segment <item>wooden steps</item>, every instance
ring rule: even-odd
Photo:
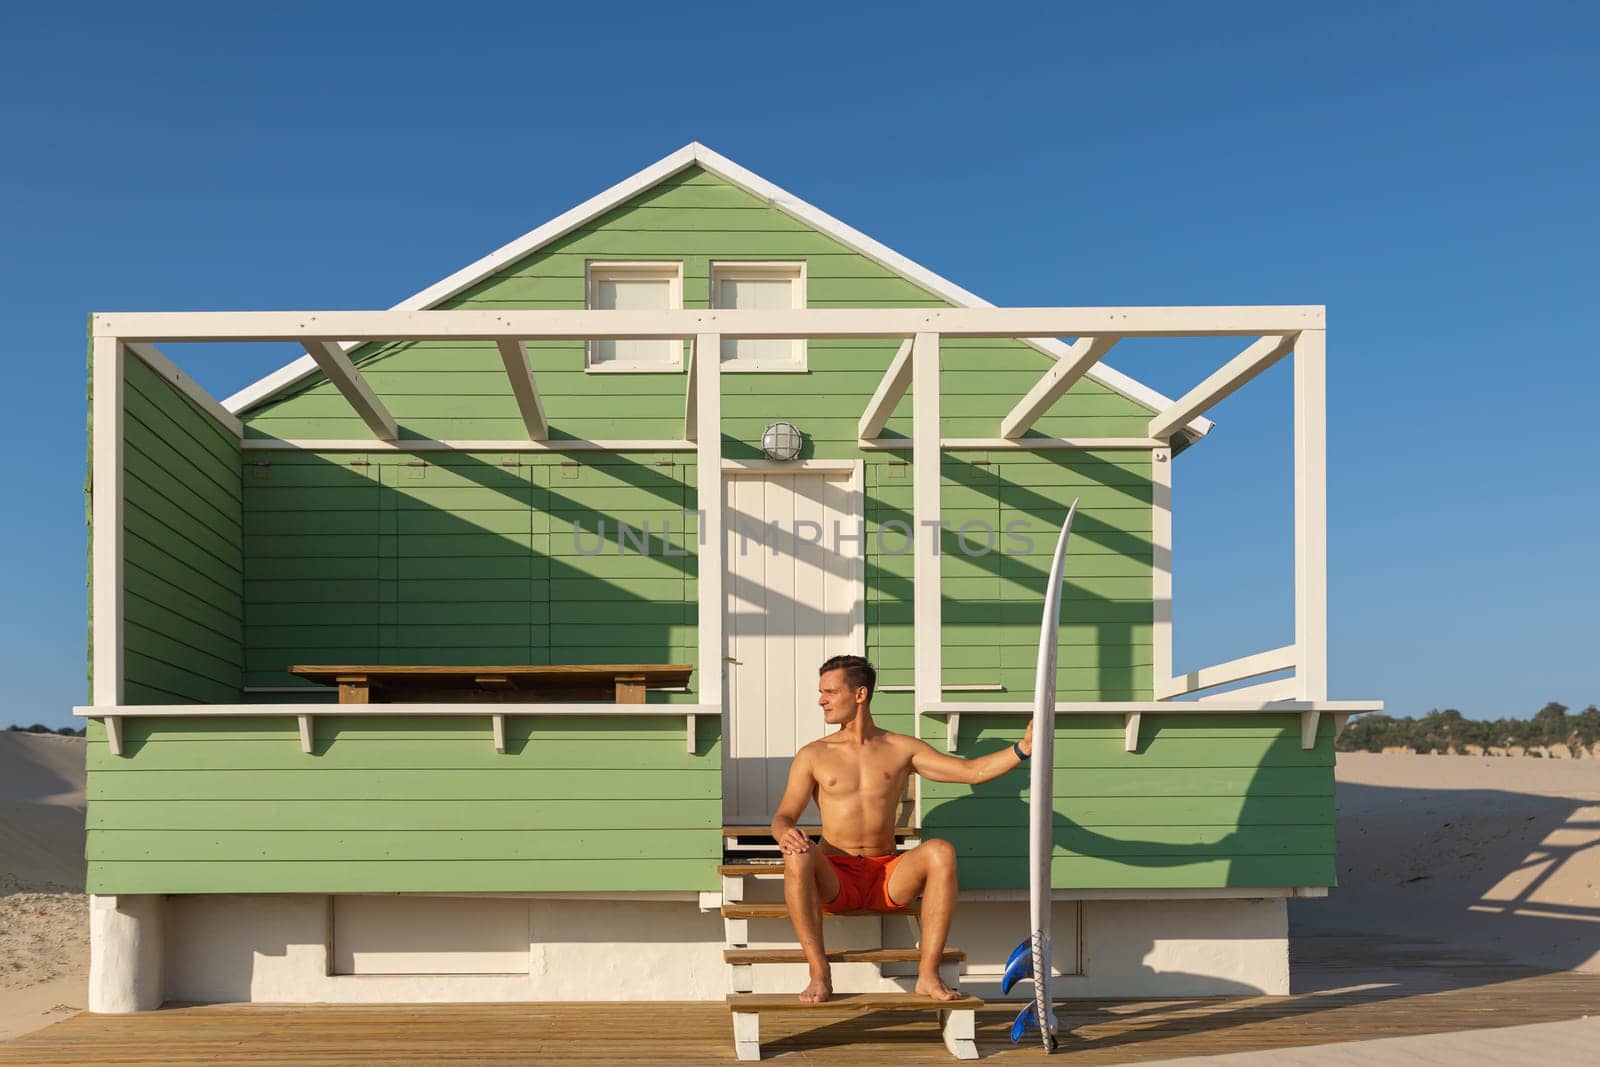
[[[727,1002],[732,1016],[737,1057],[742,1060],[760,1060],[759,1021],[761,1012],[829,1012],[845,1014],[890,1011],[931,1011],[937,1013],[947,1050],[957,1059],[976,1059],[975,1032],[975,1011],[986,1003],[980,998],[967,994],[954,1001],[938,1001],[913,993],[835,993],[828,1001],[820,1003],[801,1002],[795,994],[736,993],[728,995]]]
[[[901,948],[853,949],[826,950],[826,957],[830,963],[916,963],[920,961],[920,949],[913,947]],[[743,965],[765,963],[803,964],[807,961],[801,948],[731,948],[724,951],[725,963]],[[964,963],[967,957],[963,949],[945,948],[940,961],[945,964]]]
[[[760,1060],[759,1020],[761,1012],[816,1011],[855,1014],[883,1011],[929,1011],[937,1013],[947,1050],[958,1059],[976,1059],[975,1012],[984,1002],[973,995],[944,1003],[909,992],[838,992],[822,1004],[800,1002],[796,992],[756,994],[758,966],[805,965],[805,953],[797,946],[750,948],[750,920],[788,920],[790,911],[782,900],[746,901],[747,890],[770,897],[773,893],[770,879],[783,877],[786,865],[767,826],[723,826],[724,860],[717,868],[723,887],[721,911],[724,922],[724,960],[729,969],[732,993],[726,998],[733,1022],[736,1054],[740,1060]],[[921,952],[917,947],[831,949],[826,954],[830,964],[860,968],[845,971],[844,981],[865,979],[879,987],[899,983],[920,964]],[[940,958],[940,978],[953,987],[968,958],[964,951],[946,946]],[[920,900],[894,912],[852,911],[839,916],[875,917],[908,916],[915,922],[920,916]],[[895,829],[896,848],[913,847],[920,835],[908,825]],[[814,839],[819,833],[818,827],[800,828]],[[880,928],[877,942],[881,947],[884,933]]]

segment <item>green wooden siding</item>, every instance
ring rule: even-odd
[[[585,718],[509,719],[505,754],[495,752],[488,719],[443,717],[318,718],[311,755],[301,752],[295,721],[273,719],[126,720],[124,756],[111,756],[100,724],[92,724],[87,746],[89,892],[249,892],[702,890],[714,888],[720,847],[720,740],[716,722],[700,723],[696,753],[685,751],[683,719],[650,719],[608,724]]]
[[[189,667],[217,672],[231,650],[235,686],[294,686],[293,663],[682,662],[697,664],[695,484],[694,456],[259,452],[227,455],[210,439],[177,450],[235,475],[233,534],[184,491],[195,479],[148,477],[178,501],[151,494],[149,522],[188,520],[184,594],[167,597],[132,565],[128,584],[180,616],[147,627],[196,648]],[[293,719],[128,722],[128,755],[110,758],[99,725],[90,728],[88,881],[93,892],[655,890],[715,888],[721,799],[718,724],[701,722],[699,753],[684,753],[682,720],[511,721],[508,753],[494,753],[487,719],[317,718],[315,753],[301,753]],[[1061,699],[1150,699],[1153,679],[1151,460],[1148,452],[988,452],[942,457],[945,683],[1002,685],[1000,693],[945,694],[949,699],[1030,700],[1038,618],[1055,533],[1071,499],[1082,499],[1069,568],[1056,683]],[[1118,888],[1332,885],[1332,726],[1306,753],[1294,717],[1146,715],[1140,752],[1123,752],[1121,718],[1063,720],[1057,748],[1055,885]],[[707,306],[712,260],[805,258],[811,307],[942,305],[941,300],[711,175],[691,169],[505,269],[449,302],[452,307],[582,308],[588,259],[681,259],[686,307]],[[808,373],[724,375],[724,454],[754,458],[762,426],[785,417],[808,434],[806,457],[864,461],[868,649],[886,686],[912,682],[912,487],[908,456],[858,450],[855,424],[893,354],[895,342],[831,340],[808,344]],[[370,345],[355,358],[408,437],[493,440],[525,435],[496,350],[484,343]],[[684,374],[585,374],[582,344],[538,343],[528,346],[554,438],[680,439],[683,431]],[[968,889],[1025,885],[1026,771],[977,788],[924,783],[924,830],[957,844]],[[1051,362],[1019,342],[954,339],[941,346],[942,434],[985,438]],[[328,382],[316,376],[244,417],[250,437],[365,438],[369,432]],[[1150,412],[1090,381],[1080,381],[1036,426],[1048,436],[1142,436]],[[873,708],[880,725],[944,742],[944,719],[913,716],[911,694],[881,693]],[[1024,719],[967,719],[959,755],[977,756],[1012,742]],[[332,690],[307,685],[301,694],[247,694],[247,700],[331,702]],[[909,397],[888,425],[889,436],[910,434]],[[649,552],[617,529],[650,529]],[[652,701],[693,702],[694,694],[651,694]]]
[[[682,512],[692,501],[683,458],[666,455],[601,455],[568,462],[552,455],[430,455],[426,460],[388,454],[255,453],[247,463],[244,508],[246,686],[279,687],[301,684],[287,669],[296,663],[473,664],[498,663],[695,662],[694,524]],[[334,700],[331,688],[307,685],[307,698]],[[659,694],[652,699],[693,703],[692,694]],[[269,703],[283,694],[250,694]],[[649,528],[649,554],[639,551]],[[623,522],[631,534],[618,544]],[[663,551],[664,533],[674,554]]]
[[[1333,724],[1324,716],[1314,749],[1301,749],[1298,716],[1145,715],[1138,752],[1125,752],[1121,716],[1060,719],[1055,741],[1053,884],[1058,887],[1189,888],[1336,885],[1334,855]],[[963,889],[1013,888],[1027,884],[1029,777],[1025,766],[977,788],[925,781],[923,789],[925,835],[951,840],[962,858],[958,873]],[[961,754],[970,757],[1006,748],[1026,725],[1026,717],[963,719]],[[944,720],[925,717],[924,730],[942,740]]]
[[[131,353],[124,361],[124,612],[125,700],[132,704],[233,703],[239,699],[243,658],[240,449],[237,438]]]

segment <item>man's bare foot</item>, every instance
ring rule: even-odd
[[[831,975],[826,975],[821,977],[813,976],[809,984],[799,995],[799,1001],[807,1003],[821,1003],[829,1000],[832,996]]]
[[[935,975],[930,978],[919,978],[914,990],[916,994],[926,996],[938,1001],[949,1001],[960,999],[964,994],[947,986],[939,976]]]

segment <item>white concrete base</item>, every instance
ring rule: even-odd
[[[1262,899],[1084,901],[1082,975],[1058,978],[1052,987],[1061,998],[1247,995],[1288,995],[1290,982],[1286,900],[1282,896]]]
[[[145,895],[101,896],[90,897],[90,967],[88,997],[88,1010],[97,1013],[126,1013],[159,1008],[164,999],[164,897]]]
[[[510,906],[502,895],[484,914],[502,929],[455,944],[447,938],[417,936],[432,906],[458,924],[461,898],[408,898],[400,909],[391,897],[344,897],[333,910],[324,895],[174,896],[166,904],[165,995],[170,1000],[308,1003],[524,1001],[721,1000],[730,990],[730,970],[722,959],[723,931],[720,914],[701,910],[694,901],[517,899]],[[1288,993],[1288,951],[1285,901],[1273,899],[1094,901],[1066,905],[1055,929],[1058,995],[1064,997],[1165,996]],[[996,1000],[1003,959],[1026,932],[1026,902],[963,902],[958,908],[950,941],[970,953],[962,989]],[[829,920],[834,945],[866,947],[915,943],[915,926],[906,917]],[[525,915],[528,944],[526,973],[460,973],[489,948],[499,969],[510,956],[500,953],[509,923],[521,923]],[[835,987],[843,991],[892,992],[910,989],[910,976],[882,975],[873,964],[836,967]],[[754,967],[754,992],[788,992],[805,984],[803,965]],[[753,947],[794,944],[786,921],[756,920],[750,925]],[[387,913],[405,917],[395,928],[392,953],[383,945],[381,917]],[[345,923],[344,942],[334,916],[363,914],[360,923]],[[345,970],[359,967],[396,973],[333,974],[337,962]],[[1081,945],[1069,915],[1081,906]],[[389,902],[364,910],[362,900]]]

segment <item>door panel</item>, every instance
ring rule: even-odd
[[[854,534],[860,520],[860,493],[853,488],[848,471],[729,477],[724,484],[726,544],[726,613],[729,728],[724,747],[724,818],[730,822],[760,824],[769,821],[782,794],[793,755],[801,746],[821,736],[825,726],[816,703],[816,667],[830,655],[860,651],[864,595],[859,544],[835,538],[835,529]],[[802,820],[815,824],[818,817],[813,803]]]

